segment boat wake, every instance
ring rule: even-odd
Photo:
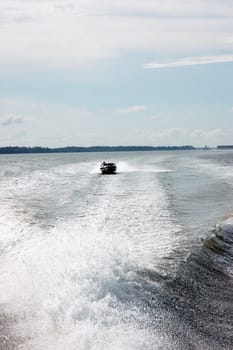
[[[141,155],[135,163],[133,156],[127,162],[120,154],[117,162],[119,176],[98,176],[100,161],[94,156],[85,161],[84,155],[76,165],[73,154],[69,159],[46,158],[42,161],[21,169],[22,161],[18,160],[20,170],[3,178],[0,189],[1,198],[0,219],[1,230],[0,245],[0,349],[7,350],[110,350],[233,350],[233,219],[228,217],[211,231],[207,228],[211,220],[205,218],[209,209],[209,203],[217,203],[211,212],[211,216],[222,215],[222,204],[229,192],[228,185],[223,193],[221,184],[214,180],[206,190],[208,179],[197,176],[195,171],[183,168],[172,157],[162,162],[153,162],[154,154],[141,162]],[[212,198],[200,190],[200,183],[210,195],[217,186]],[[175,171],[171,174],[165,169],[166,165]]]
[[[8,256],[8,274],[14,275],[3,288],[1,279],[2,295],[1,299],[2,317],[9,321],[12,330],[6,329],[2,342],[12,349],[22,341],[20,349],[84,349],[191,349],[232,349],[233,341],[232,327],[233,323],[233,308],[232,304],[233,292],[233,271],[232,267],[233,253],[233,219],[229,218],[214,229],[211,237],[204,241],[202,246],[190,254],[186,261],[182,262],[174,275],[161,275],[154,270],[139,267],[131,253],[130,244],[126,237],[110,236],[106,233],[93,234],[96,229],[93,223],[92,230],[75,232],[67,222],[58,228],[51,228],[46,240],[40,235],[29,241],[22,243],[21,249]],[[17,262],[17,273],[14,271]]]

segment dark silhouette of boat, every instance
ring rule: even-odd
[[[116,163],[109,163],[103,162],[100,166],[100,170],[102,174],[115,174],[115,173],[117,169],[116,165],[114,164]]]

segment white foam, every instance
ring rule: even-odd
[[[193,159],[189,161],[189,166],[193,168],[194,167],[199,171],[205,173],[209,176],[217,178],[223,180],[227,181],[230,185],[232,185],[233,173],[233,169],[232,165],[224,165],[224,166],[217,163],[214,163],[209,160],[205,159],[206,160],[200,159]]]
[[[147,329],[145,316],[141,314],[137,308],[127,306],[127,302],[135,299],[136,295],[130,294],[130,281],[135,282],[137,266],[130,242],[125,236],[111,236],[95,227],[97,222],[87,224],[86,219],[81,223],[77,221],[67,222],[53,229],[44,238],[42,234],[22,244],[20,248],[13,254],[9,255],[5,262],[6,269],[2,270],[0,281],[1,287],[1,303],[7,304],[13,312],[23,316],[17,327],[17,335],[26,337],[26,341],[22,349],[38,350],[45,349],[103,349],[119,349],[145,349],[155,341],[159,341],[158,335]],[[120,280],[127,280],[125,288],[121,285]]]
[[[233,234],[233,218],[230,218],[228,219],[221,224],[221,226],[222,230],[226,232],[227,233]]]
[[[43,216],[43,210],[50,209],[48,199],[52,198],[65,207],[67,199],[75,197],[70,212],[53,221],[54,227],[41,225],[41,220],[33,220],[34,213],[23,209],[23,204],[12,199],[10,203],[14,203],[16,208],[6,207],[9,212],[4,214],[4,224],[6,228],[4,242],[7,242],[7,233],[11,246],[20,237],[19,243],[8,249],[0,265],[0,304],[6,305],[7,309],[20,317],[14,332],[26,340],[20,349],[35,350],[60,350],[151,349],[162,348],[163,338],[156,330],[151,328],[147,313],[138,307],[142,301],[140,293],[140,282],[136,272],[154,266],[155,262],[170,254],[179,244],[179,227],[174,221],[168,209],[168,200],[154,173],[148,167],[147,178],[139,174],[124,185],[123,176],[107,177],[97,177],[86,173],[83,163],[77,166],[73,164],[46,171],[38,170],[31,174],[21,176],[19,183],[9,182],[2,193],[5,197],[10,190],[17,198],[38,199],[41,206],[36,209]],[[137,170],[131,163],[119,162],[120,169],[131,172]],[[88,168],[97,166],[97,162],[89,162]],[[84,215],[77,215],[80,206]]]
[[[172,170],[168,169],[162,168],[156,165],[148,164],[135,164],[127,162],[121,161],[118,163],[117,164],[117,171],[121,173],[134,172],[147,172],[158,173],[165,172],[169,172]]]

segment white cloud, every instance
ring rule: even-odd
[[[138,113],[143,113],[147,111],[148,109],[148,107],[144,105],[133,105],[135,106],[130,106],[125,108],[119,109],[114,110],[113,113],[117,115],[126,115]]]
[[[63,12],[64,10],[77,14],[75,13],[93,14],[93,13],[101,15],[107,13],[117,13],[126,14],[130,12],[131,14],[140,13],[147,14],[170,15],[174,16],[175,15],[205,16],[210,15],[224,16],[229,16],[229,9],[233,8],[232,3],[227,0],[222,0],[221,3],[217,0],[175,0],[167,0],[163,2],[156,0],[120,0],[116,1],[112,0],[103,0],[99,1],[93,0],[79,0],[78,2],[74,0],[47,0],[38,2],[38,0],[5,0],[1,5],[3,10],[4,9],[10,12],[32,12],[33,10],[43,14],[53,14],[57,11]]]
[[[76,145],[80,144],[85,145],[92,144],[92,140],[88,139],[88,135],[97,128],[96,124],[100,124],[94,114],[87,109],[59,104],[45,104],[38,101],[23,99],[18,99],[7,97],[0,97],[0,146],[4,146],[9,144],[14,145],[24,145],[33,146],[38,145],[55,147],[57,146]],[[81,138],[79,135],[83,135]]]
[[[182,135],[186,135],[188,131],[187,129],[183,128],[168,128],[170,129],[166,129],[156,133],[155,134],[154,136],[157,138],[164,138],[178,136]]]
[[[168,128],[170,129],[166,129],[154,134],[154,136],[159,137],[157,138],[178,137],[184,137],[196,139],[200,138],[205,139],[209,139],[214,138],[218,136],[223,136],[224,134],[224,130],[218,128],[218,129],[205,130],[201,129],[178,128],[177,128]]]
[[[208,140],[212,138],[214,138],[220,136],[224,136],[224,131],[221,129],[206,130],[196,129],[190,133],[190,137],[196,138],[200,138]]]
[[[233,62],[233,54],[231,55],[221,55],[217,56],[199,57],[188,57],[178,60],[172,62],[164,63],[148,63],[144,65],[144,68],[150,69],[151,68],[158,68],[156,69],[163,68],[169,68],[180,67],[198,65],[211,64],[220,63]]]
[[[22,124],[26,122],[27,118],[23,117],[19,115],[9,114],[11,115],[5,115],[0,117],[0,125],[4,127],[5,127],[17,124]]]
[[[94,114],[86,109],[70,106],[59,104],[43,103],[35,100],[19,98],[14,98],[3,96],[0,99],[0,113],[4,113],[6,115],[16,114],[25,115],[33,115],[28,117],[24,117],[25,120],[32,120],[34,115],[39,117],[33,119],[38,119],[42,118],[43,120],[43,115],[49,116],[49,114],[54,115],[54,114],[59,115],[61,114],[69,116],[70,115],[79,117],[82,116],[86,118],[95,116]],[[10,109],[14,111],[13,113],[10,113]]]
[[[204,129],[177,128],[176,128],[169,128],[158,131],[148,130],[133,130],[132,136],[136,139],[144,140],[144,144],[157,145],[182,145],[191,144],[195,146],[202,146],[203,144],[212,145],[217,145],[218,143],[225,142],[225,140],[229,140],[233,135],[233,130],[217,129],[204,130]]]
[[[170,57],[211,52],[232,50],[233,16],[233,3],[225,0],[221,1],[211,0],[204,1],[198,0],[167,0],[163,2],[156,0],[118,0],[104,0],[100,1],[90,0],[71,1],[59,0],[36,1],[20,0],[5,0],[0,3],[0,40],[2,44],[0,48],[0,64],[27,63],[52,67],[69,67],[74,68],[91,64],[97,60],[109,58],[143,50]]]
[[[158,120],[162,117],[158,114],[153,114],[155,115],[151,115],[150,118],[152,120]]]

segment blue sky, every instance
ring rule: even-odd
[[[46,0],[42,1],[28,0],[5,0],[0,6],[0,146],[14,145],[41,146],[53,147],[71,145],[176,145],[191,144],[195,146],[226,144],[233,144],[233,2],[229,0],[166,0],[162,2],[157,0]]]

